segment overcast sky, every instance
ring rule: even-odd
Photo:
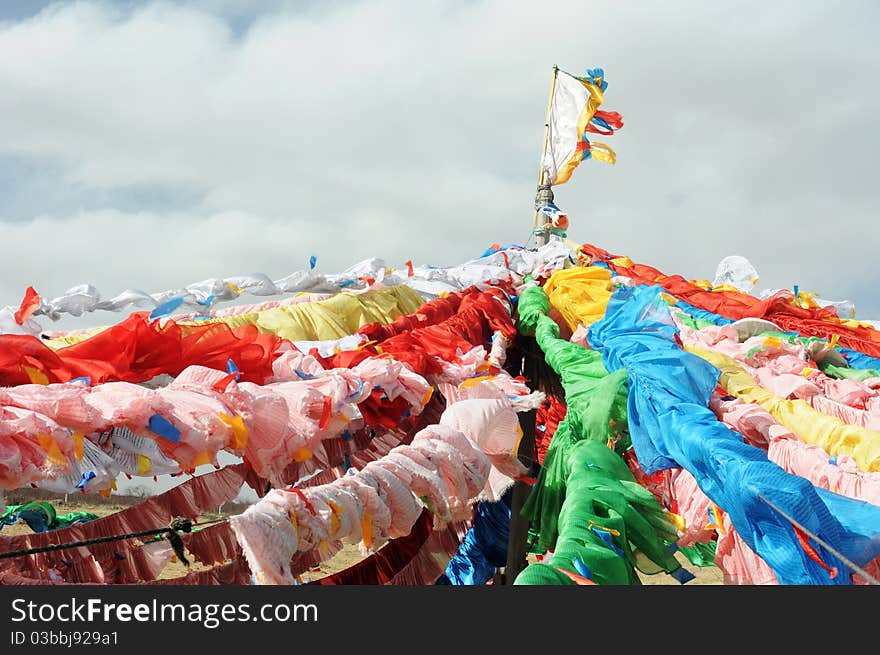
[[[93,283],[106,299],[129,287],[154,292],[212,277],[261,272],[275,279],[307,266],[310,254],[318,255],[318,271],[334,272],[370,256],[382,257],[394,267],[411,258],[416,264],[451,265],[477,255],[493,242],[523,244],[529,234],[551,66],[579,74],[589,67],[604,67],[609,86],[603,108],[622,112],[626,127],[606,140],[618,153],[616,166],[585,161],[567,184],[555,188],[557,204],[571,215],[570,236],[693,279],[712,278],[720,258],[734,253],[748,257],[760,273],[758,288],[800,286],[825,298],[853,300],[861,318],[880,318],[876,257],[880,243],[876,162],[880,146],[880,52],[875,43],[880,11],[872,2],[454,2],[233,2],[50,2],[6,0],[0,4],[0,304],[18,304],[28,284],[50,298],[81,282]],[[87,326],[114,323],[121,316],[102,312],[87,317]]]
[[[880,11],[872,2],[453,2],[233,2],[63,2],[3,0],[0,5],[0,306],[19,303],[28,284],[50,299],[78,283],[92,283],[108,298],[129,287],[154,292],[209,278],[260,272],[276,279],[307,266],[310,255],[318,255],[318,271],[335,272],[367,257],[445,266],[473,258],[493,242],[523,244],[529,235],[551,66],[579,74],[589,67],[604,67],[609,84],[604,108],[622,112],[626,127],[606,140],[619,155],[615,166],[585,161],[567,184],[555,188],[557,204],[571,215],[570,236],[693,279],[712,278],[719,260],[730,253],[748,257],[762,276],[757,289],[798,286],[829,299],[854,301],[861,318],[880,318],[877,154],[880,150],[880,51],[875,44]],[[103,312],[44,326],[105,325],[122,317]]]

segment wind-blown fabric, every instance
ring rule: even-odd
[[[319,448],[322,440],[378,422],[360,412],[358,405],[372,398],[374,389],[381,385],[385,398],[416,416],[430,397],[430,385],[420,376],[391,359],[366,359],[352,369],[325,370],[315,359],[292,350],[299,358],[294,370],[310,370],[307,380],[291,373],[294,379],[262,385],[232,380],[224,371],[195,366],[186,368],[170,385],[154,390],[124,383],[92,387],[34,386],[35,394],[8,393],[6,400],[28,407],[0,406],[4,420],[0,425],[0,484],[7,488],[68,473],[67,467],[82,468],[77,465],[95,444],[82,433],[99,437],[102,431],[114,426],[126,426],[141,434],[135,475],[154,475],[153,463],[158,457],[145,449],[146,444],[157,444],[163,457],[171,459],[187,472],[202,464],[213,463],[221,449],[244,457],[259,475],[274,480],[291,461],[309,459]],[[382,408],[383,402],[373,402],[373,412]],[[72,427],[55,423],[56,418]],[[73,426],[83,432],[71,433]]]
[[[580,326],[588,326],[603,316],[612,292],[611,274],[609,270],[599,267],[574,267],[554,272],[543,286],[552,307],[559,311],[573,332]]]
[[[510,489],[496,502],[480,501],[475,508],[473,523],[443,573],[435,582],[439,585],[466,585],[470,586],[486,584],[494,575],[497,568],[506,566],[511,514],[512,489]]]
[[[33,383],[44,384],[70,381],[77,378],[86,378],[92,384],[113,381],[144,382],[160,374],[176,375],[189,365],[201,365],[225,371],[229,358],[236,362],[243,380],[261,383],[271,372],[271,364],[282,339],[272,334],[263,334],[253,325],[231,328],[223,324],[183,326],[172,323],[160,325],[158,321],[150,321],[144,313],[136,313],[119,323],[79,343],[54,351],[37,338],[29,335],[0,335],[0,385],[9,386]]]
[[[295,488],[274,490],[243,513],[229,520],[257,582],[261,584],[289,584],[293,581],[289,563],[295,552],[316,548],[327,557],[341,547],[341,541],[360,543],[366,551],[388,538],[400,537],[409,534],[424,505],[429,507],[439,521],[446,522],[464,519],[470,512],[469,505],[486,483],[490,466],[488,459],[459,432],[436,424],[424,429],[414,437],[411,445],[395,447],[388,455],[365,466],[362,470],[325,485],[299,490]]]
[[[875,374],[880,367],[880,359],[868,356],[858,351],[842,347],[837,343],[832,350],[839,353],[842,361],[835,366],[833,357],[819,364],[826,370],[830,376],[843,377],[852,377],[864,379],[872,377],[880,377],[880,373]],[[739,321],[693,306],[679,298],[675,298],[675,307],[685,312],[690,319],[698,322],[702,320],[706,324],[721,326],[737,323]],[[832,341],[819,337],[805,337],[795,331],[783,330],[771,322],[768,327],[779,329],[789,339],[795,339],[802,342],[808,342],[818,338],[828,345]],[[704,327],[695,323],[694,327]]]
[[[353,436],[362,426],[392,428],[406,415],[417,415],[430,397],[431,384],[441,385],[447,397],[509,404],[510,423],[517,422],[512,412],[541,403],[537,396],[501,369],[505,341],[514,331],[506,298],[497,288],[482,292],[473,287],[426,304],[421,312],[404,316],[387,327],[372,323],[361,329],[383,340],[355,341],[354,350],[340,349],[341,341],[303,343],[313,354],[307,355],[282,342],[274,353],[267,385],[235,380],[248,371],[204,367],[190,365],[164,386],[150,388],[122,381],[89,386],[88,380],[45,385],[31,384],[0,390],[0,410],[5,418],[0,424],[0,480],[7,489],[33,482],[62,491],[106,489],[121,470],[131,475],[154,475],[188,470],[213,461],[221,449],[243,457],[257,474],[280,485],[291,463],[304,463],[300,475],[319,470],[304,464],[326,462],[326,443],[345,433]],[[510,453],[511,444],[500,443],[489,449],[499,467],[510,461],[509,476],[523,473]],[[322,358],[329,342],[335,354]],[[430,382],[413,370],[430,375]],[[490,351],[482,346],[491,337]]]
[[[548,393],[546,400],[538,409],[536,417],[536,457],[539,463],[543,464],[547,451],[560,423],[564,419],[567,412],[567,408],[563,400]]]
[[[307,302],[289,302],[248,312],[225,313],[215,316],[169,319],[154,317],[143,312],[134,313],[152,326],[152,321],[177,326],[185,333],[194,330],[206,330],[213,325],[223,325],[230,329],[239,329],[254,325],[260,334],[271,334],[289,341],[337,339],[351,334],[364,324],[378,321],[387,322],[401,315],[415,311],[424,301],[421,296],[406,285],[397,285],[360,292],[343,292],[324,299]],[[49,346],[59,345],[66,346],[65,353],[83,342],[93,342],[108,330],[70,334],[55,340],[46,340]]]
[[[245,479],[245,467],[241,464],[227,466],[217,471],[191,478],[170,490],[152,497],[138,504],[110,515],[49,532],[9,536],[0,534],[0,553],[113,535],[117,535],[159,528],[167,525],[176,516],[197,519],[204,511],[211,510],[235,498],[240,492]],[[149,579],[146,568],[137,574],[137,566],[143,566],[145,555],[137,553],[132,540],[98,543],[83,547],[50,551],[13,559],[0,560],[0,571],[15,571],[34,578],[47,577],[52,570],[55,578],[72,582],[112,582],[118,577],[120,583]],[[114,573],[121,565],[120,554],[128,555],[135,569]],[[155,560],[152,570],[157,574],[162,568]]]
[[[874,424],[876,416],[829,399],[821,393],[823,385],[833,393],[842,391],[840,398],[873,399],[874,392],[860,387],[858,382],[851,381],[845,390],[833,386],[835,381],[828,379],[801,357],[785,355],[775,348],[765,350],[761,359],[765,364],[755,369],[742,361],[746,349],[755,350],[753,337],[740,344],[730,345],[729,340],[713,339],[715,345],[708,348],[700,332],[695,332],[684,327],[680,335],[687,350],[703,358],[721,371],[719,383],[729,393],[748,402],[760,405],[807,443],[820,445],[829,455],[849,455],[863,471],[880,471],[880,432],[864,427],[869,421]],[[724,351],[739,353],[740,361],[726,354]],[[800,374],[775,372],[796,369]],[[753,375],[758,375],[764,386],[759,384]],[[829,410],[837,407],[839,416]],[[744,358],[755,364],[760,364],[754,359]],[[812,371],[807,377],[802,371]]]
[[[690,346],[687,350],[699,356],[721,371],[720,383],[731,393],[747,401],[756,403],[764,407],[782,423],[789,427],[808,443],[816,443],[832,455],[843,454],[851,455],[863,471],[880,471],[880,440],[878,434],[853,425],[849,425],[835,418],[816,411],[802,400],[786,400],[776,397],[762,388],[730,358],[725,355]]]
[[[39,304],[31,307],[26,317],[21,313],[22,307],[7,306],[0,309],[0,333],[39,335],[43,328],[31,317],[43,315],[57,321],[64,313],[77,316],[96,311],[120,312],[146,310],[156,318],[168,316],[178,309],[188,310],[200,318],[226,316],[242,313],[232,308],[216,309],[215,304],[236,299],[245,292],[261,297],[287,293],[333,294],[343,291],[362,291],[405,284],[424,297],[432,298],[478,284],[497,285],[531,273],[536,276],[562,267],[571,255],[571,250],[559,239],[554,238],[534,252],[515,245],[493,250],[459,265],[443,267],[425,265],[413,267],[408,261],[406,274],[388,266],[381,258],[371,258],[360,262],[337,274],[322,274],[313,269],[297,271],[276,281],[261,273],[209,279],[180,288],[149,294],[137,289],[128,289],[107,300],[102,300],[99,290],[90,284],[75,285],[59,296],[48,300],[36,293]],[[77,340],[81,330],[66,332],[50,332],[48,336],[63,337],[67,334]],[[278,304],[290,304],[289,299]]]
[[[221,450],[243,457],[243,463],[205,475],[122,513],[54,533],[59,540],[161,527],[175,515],[198,516],[251,485],[262,499],[240,517],[182,536],[191,558],[209,569],[168,581],[156,580],[173,553],[167,542],[130,540],[46,553],[0,563],[0,583],[204,584],[290,583],[350,542],[370,556],[334,581],[389,584],[484,583],[506,557],[506,503],[514,478],[534,482],[516,455],[522,434],[516,412],[539,408],[541,474],[526,505],[532,550],[542,558],[519,575],[515,584],[639,584],[637,573],[668,572],[685,582],[673,546],[705,545],[730,583],[843,584],[856,581],[843,557],[873,572],[880,563],[876,437],[880,359],[854,350],[874,343],[871,325],[841,319],[787,291],[762,300],[718,284],[671,282],[658,271],[595,251],[595,267],[576,266],[562,240],[554,238],[541,251],[495,246],[460,267],[391,269],[374,259],[335,278],[310,270],[280,283],[260,274],[231,278],[163,297],[119,296],[117,308],[147,307],[111,327],[65,334],[40,333],[35,316],[99,309],[96,289],[76,288],[53,305],[30,291],[19,308],[1,313],[0,342],[0,486],[13,489],[30,483],[52,491],[108,491],[121,471],[133,476],[176,475],[214,461]],[[548,397],[504,365],[508,348],[522,343],[531,334],[561,381],[565,397]],[[308,294],[220,310],[214,304],[246,292],[273,295],[298,291]],[[39,534],[0,539],[0,550],[49,544]],[[804,532],[763,501],[762,495],[808,531]],[[840,559],[808,535],[816,534],[842,555]],[[686,351],[698,347],[717,367]],[[690,301],[729,314],[728,319]]]
[[[376,585],[383,584],[412,586],[432,584],[442,573],[441,562],[449,558],[461,542],[462,523],[447,524],[436,530],[432,529],[431,514],[424,510],[409,535],[390,541],[376,552],[344,570],[307,583],[313,585]]]
[[[211,310],[206,313],[173,314],[162,318],[177,323],[198,323],[210,318],[214,318],[238,316],[245,314],[256,314],[262,311],[283,306],[315,302],[328,299],[333,294],[313,294],[303,293],[289,298]],[[51,331],[43,331],[40,335],[46,344],[56,350],[62,347],[75,344],[104,330],[108,327],[106,326],[67,330]]]
[[[615,112],[600,112],[599,108],[604,100],[604,91],[607,87],[602,69],[588,70],[585,77],[577,77],[560,70],[556,76],[548,123],[547,144],[541,168],[547,173],[551,186],[565,183],[582,160],[593,158],[611,163],[615,163],[615,153],[605,144],[591,143],[587,137],[588,132],[610,135],[623,125],[619,114]]]
[[[880,472],[867,472],[860,470],[855,461],[847,455],[829,457],[826,451],[820,447],[803,442],[795,433],[780,423],[768,412],[759,405],[745,402],[738,398],[723,397],[716,391],[710,402],[710,407],[718,418],[744,436],[747,442],[768,452],[768,457],[786,470],[807,479],[815,485],[843,495],[865,501],[880,506]]]
[[[552,562],[531,564],[516,577],[515,584],[547,584],[547,569],[558,569],[581,575],[588,569],[588,578],[597,584],[639,584],[635,569],[676,571],[682,567],[664,543],[677,537],[675,527],[651,493],[637,483],[621,457],[612,449],[620,441],[626,428],[626,370],[609,375],[602,364],[600,354],[559,338],[559,327],[548,315],[549,301],[542,288],[533,285],[522,292],[518,304],[521,330],[534,326],[535,336],[550,366],[561,376],[568,411],[552,439],[537,481],[522,510],[536,534],[538,551],[553,550]]]
[[[4,509],[0,509],[0,529],[6,525],[13,525],[19,521],[26,523],[31,530],[36,533],[59,529],[98,518],[94,513],[80,511],[58,514],[53,504],[47,501],[33,501],[22,504],[10,506]]]
[[[360,460],[353,449],[343,454],[345,466],[358,465],[382,491],[375,498],[358,485],[364,505],[376,520],[354,524],[358,511],[336,514],[333,503],[345,508],[345,500],[329,488],[348,489],[351,474],[324,485],[308,485],[304,514],[298,517],[302,563],[289,562],[291,572],[334,554],[340,534],[358,535],[365,550],[387,538],[405,535],[419,501],[430,507],[437,522],[455,522],[470,513],[470,503],[488,492],[486,455],[469,457],[479,442],[499,468],[514,476],[523,470],[512,456],[521,435],[514,412],[539,405],[543,399],[501,368],[508,340],[514,335],[508,295],[497,289],[465,288],[451,300],[440,299],[426,311],[448,305],[452,311],[414,316],[423,303],[408,287],[332,297],[340,307],[342,327],[329,338],[315,329],[295,341],[312,354],[292,349],[285,339],[258,333],[266,324],[233,326],[200,320],[191,325],[161,317],[156,321],[142,314],[55,351],[39,350],[49,367],[32,358],[23,358],[27,383],[9,387],[2,399],[4,410],[16,418],[40,454],[38,468],[54,476],[46,462],[62,468],[62,460],[105,470],[71,471],[53,478],[53,483],[82,474],[83,481],[112,480],[114,459],[104,445],[132,456],[137,475],[162,474],[165,461],[184,469],[211,462],[211,454],[223,449],[244,456],[248,480],[254,473],[272,476],[266,466],[284,467],[316,444],[308,441],[279,453],[258,449],[285,443],[282,423],[304,422],[297,433],[334,439],[361,424],[398,427],[430,400],[430,386],[443,387],[458,408],[407,444],[390,442],[378,456]],[[168,549],[120,544],[72,558],[65,574],[42,558],[33,574],[87,581],[122,583],[152,580],[170,556]],[[205,364],[155,359],[162,347],[148,343],[152,333],[171,331],[173,337],[246,331],[256,338],[273,337],[257,366],[243,354],[207,350]],[[401,568],[391,583],[424,580],[443,572],[438,557],[451,555],[465,530],[455,540],[449,530],[432,535],[420,556]],[[238,546],[229,527],[222,524],[183,537],[195,560],[211,566],[239,555]],[[94,360],[95,372],[70,365],[69,352],[99,352],[103,341],[131,326],[131,342],[119,338],[117,363]],[[487,258],[502,261],[511,291],[510,260],[520,259],[529,272],[548,273],[554,264],[510,250]],[[398,325],[373,344],[353,332],[373,320],[385,325],[408,310],[415,321]],[[292,302],[258,308],[264,313],[333,303]],[[323,526],[310,516],[310,505],[331,508],[330,524]],[[431,383],[390,353],[417,354],[415,368],[430,376]],[[390,297],[396,314],[372,309],[383,304],[362,300]],[[247,322],[249,312],[225,312],[228,323]],[[345,303],[356,295],[361,313]],[[159,445],[152,458],[143,456],[146,448]],[[385,515],[374,500],[389,503]],[[327,369],[331,357],[344,365]],[[561,268],[568,253],[555,258]],[[397,301],[413,297],[411,306]],[[382,436],[366,443],[379,445]]]
[[[742,437],[717,421],[707,404],[718,381],[718,370],[698,357],[685,352],[676,344],[677,331],[657,285],[617,288],[611,300],[604,318],[589,328],[589,344],[601,353],[606,366],[613,371],[627,370],[631,379],[628,407],[630,434],[639,461],[647,472],[680,466],[692,473],[707,496],[730,515],[731,522],[748,545],[768,563],[782,584],[850,584],[850,575],[829,576],[828,571],[808,556],[800,545],[791,523],[760,498],[765,497],[807,529],[860,566],[880,553],[880,540],[870,541],[880,532],[880,511],[865,510],[869,505],[818,489],[802,478],[789,474],[768,460],[765,453],[743,442]],[[845,564],[818,543],[812,545],[828,568],[847,571]]]
[[[842,345],[874,358],[880,357],[880,332],[867,325],[852,325],[838,317],[834,308],[804,308],[792,302],[795,294],[785,289],[763,300],[737,291],[707,291],[677,275],[667,276],[651,266],[634,263],[626,257],[616,257],[604,250],[590,244],[583,244],[578,251],[591,262],[604,262],[619,275],[626,276],[638,284],[658,284],[669,293],[697,307],[733,319],[739,319],[749,317],[764,318],[787,330],[792,330],[802,335],[829,338],[836,336]]]

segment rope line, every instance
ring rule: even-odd
[[[832,546],[806,528],[761,494],[757,496],[790,522],[833,554],[851,569],[856,572],[874,585],[880,585],[879,581],[869,573],[847,558]]]
[[[183,543],[178,532],[190,533],[194,524],[189,518],[176,517],[165,527],[118,535],[100,537],[84,540],[69,542],[0,553],[0,559],[7,559],[34,554],[74,548],[95,544],[165,534],[174,547],[176,553],[184,563],[187,563],[185,557],[181,557]],[[199,525],[207,525],[228,520],[224,518],[207,522]]]

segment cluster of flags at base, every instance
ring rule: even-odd
[[[558,185],[567,182],[580,161],[591,158],[613,164],[616,160],[615,152],[604,143],[590,141],[587,135],[591,133],[609,136],[624,125],[620,113],[598,109],[604,101],[604,92],[607,88],[603,68],[588,69],[584,77],[575,76],[557,69],[548,123],[547,145],[542,163],[543,170],[547,173],[551,185]]]

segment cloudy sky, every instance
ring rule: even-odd
[[[880,10],[872,2],[549,2],[407,1],[331,2],[137,1],[63,2],[4,0],[0,7],[0,305],[16,305],[29,284],[50,298],[78,283],[93,283],[106,299],[129,287],[154,292],[209,278],[260,272],[276,279],[307,266],[309,255],[318,255],[318,271],[335,272],[367,257],[382,257],[392,266],[411,258],[416,264],[451,265],[477,255],[493,242],[522,244],[528,238],[551,66],[579,74],[589,67],[604,67],[609,84],[604,108],[622,112],[626,127],[607,141],[618,153],[616,166],[585,161],[568,183],[555,188],[557,204],[571,216],[570,236],[693,279],[713,277],[719,259],[732,253],[747,256],[761,274],[758,288],[800,286],[825,298],[853,300],[861,318],[880,318],[875,258],[880,241],[875,157],[880,149],[880,52],[875,43]],[[87,317],[86,325],[106,325],[120,316],[101,312]]]

